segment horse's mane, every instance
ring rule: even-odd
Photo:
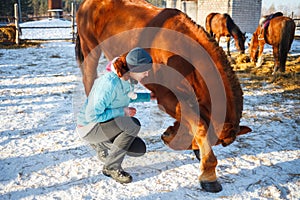
[[[226,13],[223,14],[223,15],[226,19],[226,26],[228,30],[232,35],[236,34],[241,35],[242,33],[240,29],[235,23],[231,17]]]
[[[212,57],[219,58],[218,60],[214,60],[215,64],[219,70],[220,73],[223,77],[223,81],[227,80],[230,85],[230,90],[229,92],[231,93],[230,97],[227,97],[227,101],[231,100],[229,99],[234,99],[234,105],[238,107],[239,108],[235,110],[239,113],[236,113],[238,117],[236,118],[239,120],[242,114],[243,106],[243,93],[241,89],[239,81],[232,68],[222,47],[221,48],[213,37],[210,37],[209,33],[201,26],[194,21],[186,14],[182,12],[180,12],[180,16],[181,15],[183,20],[182,22],[188,26],[194,31],[196,39],[197,37],[197,41],[203,48],[207,49],[206,50]],[[201,34],[202,35],[207,38],[207,41],[203,40],[200,39]],[[224,83],[225,88],[226,87],[226,83]],[[232,19],[230,20],[234,23]],[[215,61],[220,61],[218,62]]]

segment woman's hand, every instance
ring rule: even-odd
[[[124,112],[126,117],[127,116],[133,117],[136,113],[136,109],[132,107],[124,107]]]

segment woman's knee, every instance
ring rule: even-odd
[[[121,117],[116,119],[116,122],[120,129],[129,134],[132,136],[137,136],[137,135],[140,130],[141,126],[140,122],[137,118],[133,117]]]

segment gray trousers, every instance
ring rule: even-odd
[[[92,144],[97,144],[104,150],[110,150],[108,155],[105,161],[105,167],[109,169],[120,169],[125,156],[127,154],[131,156],[139,156],[143,155],[146,151],[146,146],[142,139],[137,136],[141,126],[139,120],[133,117],[128,117],[124,116],[115,118],[106,122],[97,123],[95,126],[83,139],[87,141]]]

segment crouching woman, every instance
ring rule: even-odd
[[[76,132],[96,149],[98,158],[104,162],[103,174],[121,183],[128,183],[132,181],[132,176],[123,170],[121,165],[124,159],[125,155],[134,156],[142,156],[146,151],[146,146],[143,140],[137,136],[140,130],[141,125],[138,119],[134,117],[136,110],[134,107],[129,107],[129,103],[136,102],[143,102],[150,101],[151,97],[151,93],[134,93],[134,83],[140,82],[144,78],[148,76],[148,72],[152,67],[152,57],[143,49],[138,47],[131,50],[129,53],[116,58],[111,63],[111,72],[106,73],[95,80],[94,84],[86,101],[78,116]]]

